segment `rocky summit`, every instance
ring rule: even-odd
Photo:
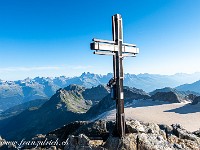
[[[194,94],[192,92],[188,91],[187,92],[179,91],[175,89],[168,87],[166,87],[161,89],[156,89],[155,91],[148,93],[151,95],[151,99],[154,100],[162,101],[172,103],[178,103],[187,101],[190,102],[192,101],[190,96],[188,98],[188,95]]]
[[[64,149],[68,150],[75,149],[102,149],[115,150],[119,149],[134,150],[176,150],[180,149],[185,150],[200,150],[200,138],[197,134],[186,131],[181,125],[175,124],[169,126],[161,124],[160,125],[153,123],[148,123],[140,122],[136,120],[130,120],[126,122],[127,129],[127,133],[124,138],[120,138],[113,136],[113,130],[115,126],[115,122],[107,122],[102,120],[94,122],[86,122],[70,133],[68,136],[66,135],[68,143],[65,145]],[[53,135],[59,137],[60,130],[64,130],[68,127],[66,126],[62,128],[52,132],[47,135],[47,137]]]
[[[109,121],[99,120],[94,122],[78,121],[71,123],[60,128],[45,135],[38,135],[31,139],[36,143],[43,141],[43,146],[39,145],[40,144],[30,146],[32,145],[21,144],[20,147],[24,149],[55,149],[62,150],[60,149],[69,150],[130,150],[200,150],[200,140],[199,131],[197,131],[192,133],[185,130],[182,126],[178,124],[174,124],[170,126],[164,125],[165,124],[146,123],[135,120],[130,120],[126,122],[126,136],[123,138],[119,138],[114,135],[115,122]],[[51,141],[51,144],[45,146],[44,145],[46,141]],[[12,144],[12,148],[18,148],[17,145]],[[5,146],[2,147],[5,148]]]

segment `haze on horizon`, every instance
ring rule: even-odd
[[[77,76],[84,72],[90,72],[100,74],[106,74],[112,71],[112,58],[109,56],[99,56],[93,55],[89,47],[90,42],[94,37],[98,38],[112,40],[111,25],[111,16],[117,13],[121,14],[123,18],[124,36],[124,42],[130,43],[134,43],[140,48],[140,52],[136,58],[126,58],[124,61],[124,72],[132,74],[146,73],[171,75],[177,73],[189,73],[200,72],[200,65],[199,60],[200,52],[199,48],[200,34],[200,1],[196,0],[192,1],[186,0],[144,0],[138,1],[134,0],[120,1],[113,2],[104,0],[95,2],[78,0],[70,1],[61,0],[58,2],[51,0],[44,0],[40,1],[30,0],[29,1],[23,0],[0,1],[0,79],[7,80],[16,80],[28,77],[32,78],[37,76],[52,77],[65,75],[66,76]]]

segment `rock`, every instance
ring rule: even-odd
[[[136,150],[137,148],[137,144],[136,139],[137,137],[133,134],[129,134],[123,138],[113,137],[109,137],[104,146],[104,148],[108,149],[109,150]]]
[[[195,141],[196,139],[196,135],[192,134],[192,133],[185,130],[181,125],[177,124],[173,124],[172,127],[173,127],[173,131],[177,137],[182,138],[180,139],[185,139]]]
[[[174,147],[177,147],[177,144],[182,145],[182,149],[184,146],[184,149],[190,149],[199,150],[200,148],[200,138],[198,137],[194,134],[190,132],[185,130],[180,124],[174,124],[172,125],[173,131],[173,135],[171,135],[168,137],[168,141],[170,141],[170,142],[175,144],[176,146]]]
[[[138,136],[138,148],[142,150],[144,149],[147,150],[170,150],[174,147],[167,141],[163,139],[165,138],[161,138],[163,137],[156,134],[148,134],[142,133],[142,134]]]
[[[166,135],[171,134],[173,133],[173,129],[172,126],[164,125],[165,124],[160,124],[159,127],[161,130],[165,131]]]
[[[192,105],[196,105],[196,104],[200,103],[200,96],[196,96],[198,97],[195,97],[192,103]]]
[[[94,145],[93,143],[93,146],[90,142],[90,140],[86,135],[82,134],[78,135],[80,136],[75,136],[71,135],[69,136],[67,145],[64,148],[64,150],[91,150],[95,149],[98,150],[103,149],[97,146],[99,145]]]
[[[37,134],[36,136],[31,139],[36,141],[40,140],[43,140],[47,137],[45,135],[41,134]]]
[[[113,137],[111,133],[105,142],[106,143],[100,142],[102,143],[95,146],[99,148],[104,148],[110,150],[120,149],[133,150],[137,150],[135,149],[142,150],[175,150],[182,149],[187,150],[200,149],[199,143],[199,139],[196,135],[189,132],[185,130],[182,126],[178,124],[170,126],[164,125],[158,125],[154,123],[146,123],[140,122],[136,120],[131,120],[126,122],[127,127],[129,131],[132,133],[126,135],[125,137],[121,139],[117,137]],[[90,132],[96,132],[96,130],[101,131],[99,130],[105,131],[110,130],[109,128],[114,126],[105,126],[105,121],[99,121],[92,123],[93,124]],[[95,145],[96,144],[91,145],[94,147]],[[87,134],[87,129],[86,132]]]
[[[76,130],[73,134],[77,135],[83,133],[81,134],[85,134],[87,136],[95,138],[101,137],[103,139],[107,139],[109,135],[108,129],[109,130],[107,127],[107,125],[111,127],[108,128],[113,128],[114,124],[111,122],[107,122],[103,120],[99,120],[91,123],[86,124],[88,125],[83,126]]]
[[[126,121],[127,127],[130,133],[127,133],[124,138],[115,137],[113,133],[115,126],[114,122],[108,121],[99,120],[94,122],[76,122],[69,124],[46,135],[39,135],[31,139],[38,140],[42,140],[46,139],[50,141],[51,140],[56,141],[54,140],[59,139],[58,142],[61,143],[65,140],[65,145],[51,145],[48,147],[38,147],[37,150],[44,149],[53,149],[58,148],[56,149],[73,150],[200,150],[200,139],[197,135],[199,132],[192,133],[185,130],[182,126],[178,124],[174,124],[170,126],[166,125],[158,125],[154,123],[145,123],[140,121],[134,120]],[[31,147],[27,147],[27,149],[31,149]]]
[[[135,120],[131,120],[133,121],[127,121],[126,124],[129,131],[129,132],[134,133],[145,132],[145,130],[143,126],[144,125],[141,125],[139,121]]]
[[[104,141],[103,143],[103,140],[90,140],[89,143],[92,147],[96,147],[100,145],[103,145]]]
[[[158,92],[151,96],[151,99],[156,100],[167,102],[174,103],[179,103],[183,101],[183,97],[182,99],[177,93],[171,91],[169,92]]]
[[[200,137],[200,129],[194,132],[192,133],[194,134],[199,137]]]
[[[51,145],[50,150],[57,150],[56,146],[52,146]]]
[[[89,141],[90,139],[86,136],[84,134],[80,134],[79,137],[79,139],[78,144],[81,145],[89,145]]]
[[[190,94],[186,96],[185,97],[185,98],[191,100],[193,103],[194,100],[197,96],[198,95]]]
[[[161,130],[160,129],[159,133],[166,141],[167,139],[167,135],[165,131]]]
[[[176,143],[174,144],[174,148],[181,149],[182,149],[182,146]]]
[[[154,123],[147,123],[146,126],[146,130],[148,133],[152,133],[155,134],[153,133],[159,134],[160,129],[158,125]]]

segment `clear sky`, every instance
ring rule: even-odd
[[[9,80],[23,79],[27,77],[46,76],[51,76],[51,77],[64,75],[69,76],[79,75],[83,72],[91,72],[101,74],[105,74],[112,71],[112,56],[105,56],[93,55],[89,47],[90,42],[94,37],[108,40],[112,40],[111,25],[111,16],[117,13],[121,14],[123,18],[124,36],[124,42],[137,44],[140,49],[140,54],[135,58],[128,58],[124,59],[125,73],[132,73],[136,74],[143,73],[166,74],[185,73],[200,72],[200,14],[200,0],[114,0],[56,0],[5,0],[0,2],[0,79]]]

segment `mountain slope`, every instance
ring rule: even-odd
[[[177,90],[186,91],[193,91],[199,93],[200,93],[200,80],[193,83],[189,84],[184,84],[177,87],[176,88]]]
[[[196,96],[198,97],[195,97],[192,103],[192,105],[196,105],[199,104],[200,106],[200,96]]]
[[[82,94],[85,100],[91,100],[94,106],[96,104],[106,96],[108,95],[110,91],[109,90],[108,88],[102,85],[97,85],[99,86],[88,89],[85,89]]]
[[[111,99],[111,95],[110,94],[108,95],[101,100],[98,104],[90,108],[86,114],[86,117],[89,118],[94,118],[94,117],[103,113],[110,110],[115,109],[116,105],[116,101]],[[147,99],[151,98],[150,97],[147,93],[142,90],[136,89],[137,88],[124,87],[124,93],[125,101],[125,105],[126,103],[130,103],[134,100]]]
[[[1,113],[0,114],[0,120],[5,119],[10,117],[15,116],[19,114],[25,110],[27,109],[31,109],[38,108],[48,100],[49,99],[37,99],[35,100],[31,100],[33,101],[26,102],[22,104],[17,105],[8,109],[5,111]]]
[[[76,120],[80,120],[81,118],[81,113],[85,112],[91,107],[91,103],[89,103],[85,100],[84,99],[81,93],[84,89],[76,85],[70,87],[70,86],[65,89],[61,89],[56,92],[50,99],[50,100],[44,103],[40,108],[36,109],[31,109],[23,111],[23,112],[16,116],[7,120],[4,120],[0,122],[0,135],[4,136],[6,139],[11,140],[19,140],[25,137],[29,138],[39,133],[46,133],[59,127],[65,124]]]
[[[1,111],[3,111],[13,106],[36,99],[47,99],[48,97],[43,91],[45,90],[44,86],[38,83],[31,79],[27,78],[28,79],[18,81],[2,82],[0,84],[0,107]]]

